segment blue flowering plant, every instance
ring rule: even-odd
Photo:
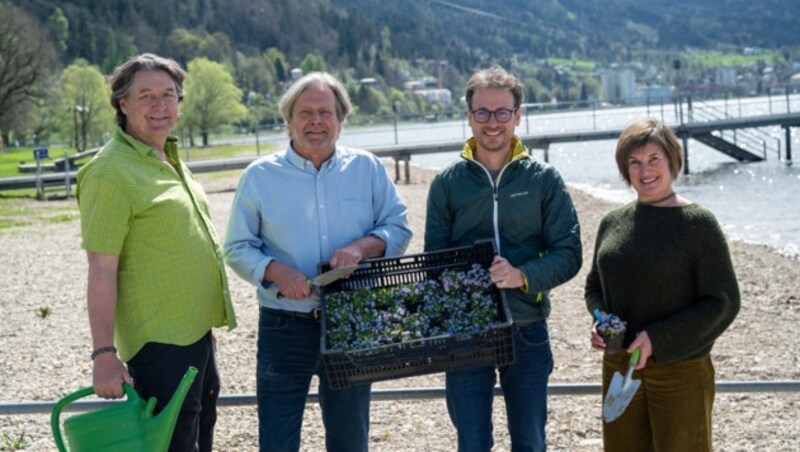
[[[601,319],[598,320],[597,329],[598,333],[608,338],[620,335],[624,335],[627,327],[627,322],[623,321],[615,314],[605,313],[601,313]]]
[[[365,288],[353,291],[334,292],[326,295],[326,322],[328,342],[331,349],[350,350],[366,349],[447,335],[471,334],[486,330],[498,321],[498,306],[494,298],[497,290],[492,284],[487,270],[478,263],[464,270],[450,269],[444,271],[435,279],[428,279],[415,283],[379,288]]]

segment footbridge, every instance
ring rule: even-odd
[[[698,141],[741,162],[751,162],[762,161],[771,156],[792,164],[792,128],[800,127],[800,108],[792,110],[788,95],[785,112],[764,114],[734,115],[726,108],[708,102],[677,102],[669,107],[670,120],[665,117],[663,104],[661,111],[661,120],[670,125],[683,142],[685,153],[684,173],[689,173],[690,140]],[[544,150],[544,160],[548,162],[550,146],[557,144],[589,141],[616,140],[627,122],[636,117],[659,116],[648,109],[646,115],[641,109],[620,109],[592,110],[589,117],[572,122],[583,125],[596,122],[598,118],[612,117],[620,111],[618,125],[605,127],[599,130],[593,125],[591,130],[569,130],[549,132],[523,133],[528,127],[518,127],[517,131],[528,150]],[[360,146],[381,157],[392,158],[395,163],[395,180],[410,182],[410,161],[413,156],[427,154],[458,151],[462,148],[465,139],[461,136],[432,141],[412,143],[398,143],[398,129],[395,123],[395,144],[366,144]],[[64,173],[61,165],[62,172],[48,172],[37,176],[27,175],[0,179],[0,191],[37,187],[37,179],[42,185],[67,184],[75,182],[75,170]],[[197,173],[243,169],[259,156],[254,156],[185,162],[192,172]],[[447,125],[429,124],[409,132],[413,135],[437,136],[439,130]],[[781,156],[781,140],[762,129],[777,126],[785,130],[785,154]],[[559,117],[567,118],[572,112],[545,115],[559,127],[562,123]],[[526,113],[524,120],[527,126],[529,121],[544,121],[544,115]],[[376,131],[383,143],[390,139],[391,131]],[[467,128],[465,123],[455,124],[466,135]],[[362,135],[373,132],[361,131]],[[405,169],[401,176],[401,165]]]

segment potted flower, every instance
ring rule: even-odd
[[[604,338],[606,345],[605,353],[615,353],[623,348],[626,329],[626,322],[620,319],[617,315],[610,313],[603,313],[598,311],[595,314],[597,321],[596,331]]]

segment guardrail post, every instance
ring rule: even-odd
[[[788,165],[792,165],[791,142],[791,128],[788,126],[785,127],[786,133],[786,160]]]
[[[65,186],[65,199],[69,199],[71,194],[71,190],[70,165],[70,161],[68,157],[66,149],[64,151],[64,164]]]

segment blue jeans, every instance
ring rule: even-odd
[[[446,396],[449,415],[457,431],[459,452],[478,451],[488,451],[493,447],[492,404],[494,387],[498,370],[505,401],[512,451],[546,451],[545,426],[547,415],[547,391],[548,379],[553,367],[553,360],[546,321],[542,320],[527,325],[514,327],[515,363],[498,369],[488,366],[448,372],[446,376]]]
[[[320,324],[313,320],[261,309],[259,319],[259,330],[257,360],[257,393],[259,424],[259,443],[261,451],[278,452],[299,450],[302,420],[312,375],[319,374],[319,396],[326,436],[326,449],[330,452],[365,452],[368,448],[369,408],[371,393],[371,384],[359,385],[347,389],[335,390],[330,388],[320,353]]]

